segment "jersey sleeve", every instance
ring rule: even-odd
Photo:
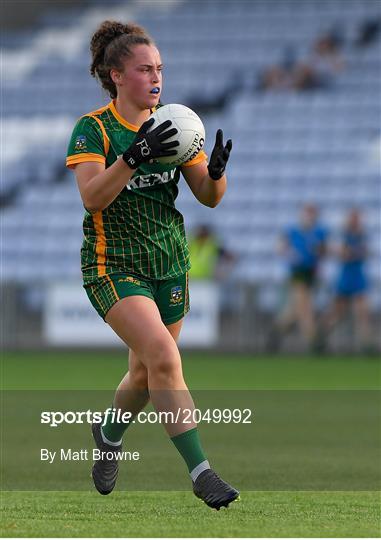
[[[205,152],[202,149],[195,157],[190,160],[186,162],[181,165],[183,167],[189,167],[207,160],[207,156]]]
[[[107,141],[105,133],[100,120],[90,116],[84,116],[79,119],[73,131],[69,144],[67,153],[66,164],[67,168],[74,168],[78,163],[87,162],[97,162],[105,164],[106,159]]]

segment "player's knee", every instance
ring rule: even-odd
[[[176,345],[173,340],[165,336],[164,338],[158,338],[152,341],[148,350],[149,360],[147,364],[149,373],[151,375],[159,375],[165,377],[170,377],[177,373],[180,368],[181,371],[181,365]]]
[[[150,373],[155,375],[155,376],[168,381],[172,380],[176,380],[181,373],[181,367],[179,362],[173,360],[167,357],[159,357],[157,364],[153,368]]]
[[[138,389],[145,390],[148,388],[148,373],[147,369],[143,366],[129,371],[130,380],[134,387]]]

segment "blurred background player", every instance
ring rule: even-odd
[[[289,271],[289,286],[287,303],[276,323],[273,331],[270,335],[269,347],[278,348],[281,339],[296,325],[302,336],[305,346],[312,347],[316,334],[316,327],[313,300],[314,287],[317,281],[319,264],[326,252],[327,229],[318,221],[318,210],[314,205],[308,204],[302,208],[299,225],[289,226],[281,238],[280,251],[287,262]]]
[[[324,347],[329,334],[342,319],[348,317],[353,309],[353,318],[355,330],[355,342],[359,343],[364,353],[372,350],[370,338],[370,314],[367,295],[368,287],[368,280],[366,275],[365,266],[368,254],[366,235],[359,209],[352,209],[347,215],[342,233],[340,247],[335,251],[339,261],[339,270],[336,284],[335,297],[330,308],[323,318],[322,326],[319,332],[319,338],[320,346]]]
[[[192,266],[189,272],[189,276],[191,280],[223,280],[229,273],[235,260],[235,256],[221,245],[221,243],[209,225],[203,224],[198,226],[190,237],[188,241],[191,262]]]

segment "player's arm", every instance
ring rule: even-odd
[[[208,172],[207,164],[205,161],[189,167],[182,167],[182,173],[192,192],[198,201],[204,205],[212,208],[216,207],[222,198],[226,190],[226,176],[224,175],[217,181],[211,179]]]
[[[106,158],[109,147],[109,140],[101,122],[94,117],[85,115],[79,119],[74,129],[69,143],[66,164],[70,169],[74,170],[83,204],[89,212],[94,213],[107,207],[121,191],[133,174],[133,167],[129,167],[120,157],[113,165],[106,169]]]
[[[149,119],[140,128],[131,146],[110,167],[106,169],[104,164],[96,162],[85,162],[77,164],[75,172],[80,192],[85,208],[92,213],[105,209],[112,203],[126,185],[136,170],[142,163],[158,157],[176,155],[175,147],[180,143],[176,141],[166,142],[166,140],[177,133],[176,128],[166,129],[171,126],[171,121],[164,122],[150,132],[146,132],[152,125],[155,119]]]
[[[125,162],[121,157],[115,161],[113,165],[106,169],[104,164],[96,162],[84,162],[80,163],[75,166],[75,174],[81,196],[84,206],[91,214],[102,210],[109,206],[127,184],[134,172]]]
[[[216,136],[216,141],[208,165],[205,161],[196,164],[190,167],[182,167],[182,173],[191,190],[198,201],[207,206],[213,208],[217,206],[221,200],[226,190],[226,179],[225,170],[232,146],[232,141],[229,139],[224,147],[223,142],[223,134],[222,130],[218,130]]]

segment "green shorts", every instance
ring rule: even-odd
[[[163,323],[167,325],[174,323],[182,319],[189,309],[188,272],[178,277],[166,280],[150,280],[128,274],[118,273],[98,277],[93,283],[83,285],[93,306],[101,317],[105,320],[106,315],[112,306],[121,299],[130,296],[145,296],[154,300],[159,310]]]
[[[301,283],[305,284],[308,288],[312,288],[315,284],[316,280],[316,272],[315,268],[294,268],[291,273],[291,281],[295,283]]]

